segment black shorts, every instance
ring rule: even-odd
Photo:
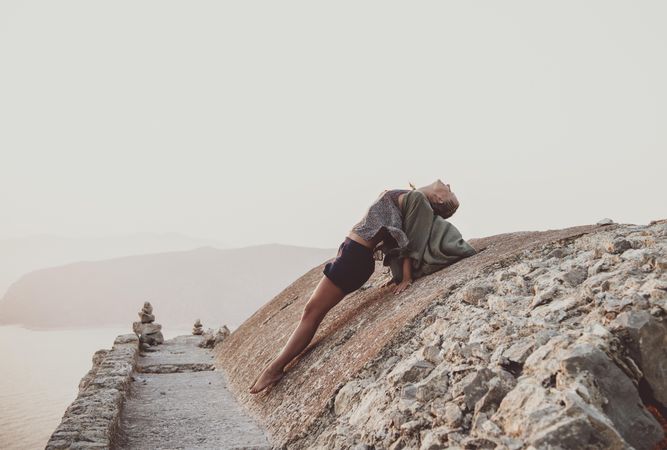
[[[375,261],[373,257],[373,251],[348,237],[346,237],[344,241],[339,247],[338,254],[334,261],[326,264],[324,268],[323,273],[347,295],[363,286],[373,273],[375,269]]]

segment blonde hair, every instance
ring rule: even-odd
[[[457,198],[452,192],[450,198],[446,200],[442,203],[431,203],[431,206],[435,214],[440,216],[445,219],[451,217],[456,211],[460,205]],[[408,182],[408,183],[412,190],[416,190],[415,186],[412,182]]]
[[[440,216],[444,219],[448,219],[450,217],[455,213],[459,206],[458,200],[449,200],[443,203],[431,203],[432,208],[436,214]]]

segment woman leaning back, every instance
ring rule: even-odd
[[[284,375],[284,368],[289,362],[303,351],[313,338],[317,329],[327,313],[347,295],[363,286],[373,273],[375,269],[374,253],[380,242],[389,241],[401,248],[408,246],[408,238],[402,228],[401,208],[404,196],[409,190],[395,189],[382,192],[369,208],[364,218],[354,226],[339,247],[337,256],[334,261],[326,264],[323,271],[324,275],[304,307],[300,322],[279,354],[264,369],[249,389],[250,393],[255,394],[275,385]],[[426,196],[435,213],[446,219],[455,212],[459,204],[449,185],[439,180],[418,189]],[[394,290],[396,294],[403,291],[412,284],[411,263],[407,256],[402,262],[403,275]],[[392,278],[384,286],[394,283]]]

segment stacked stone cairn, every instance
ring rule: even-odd
[[[193,335],[201,335],[204,333],[203,326],[200,320],[198,318],[194,324],[192,332]]]
[[[215,332],[214,333],[213,329],[209,329],[203,334],[203,338],[199,345],[200,347],[205,348],[213,348],[223,341],[226,337],[230,335],[230,331],[226,325],[224,325]]]
[[[152,305],[147,300],[139,312],[140,321],[136,322],[133,322],[133,331],[139,338],[141,350],[148,350],[150,346],[158,345],[164,343],[164,338],[162,333],[160,324],[154,323],[155,319]]]

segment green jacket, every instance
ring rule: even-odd
[[[396,248],[386,251],[383,265],[390,266],[394,283],[400,283],[402,279],[402,258],[411,257],[412,275],[413,279],[433,273],[463,258],[476,254],[475,249],[466,242],[455,226],[434,212],[425,194],[417,190],[413,190],[405,194],[401,208],[403,219],[403,228],[409,239],[408,247]]]

